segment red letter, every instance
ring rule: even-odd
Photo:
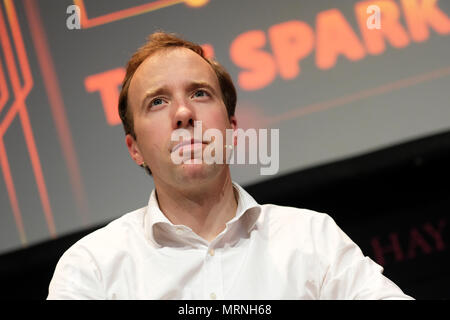
[[[263,48],[266,43],[266,38],[264,32],[259,30],[255,30],[253,31],[249,31],[238,36],[231,45],[230,50],[230,55],[233,62],[240,67],[249,70],[241,72],[238,77],[238,82],[241,88],[245,90],[255,90],[263,88],[273,81],[276,75],[276,68],[274,60],[270,54],[259,49]]]
[[[350,60],[355,61],[361,59],[365,56],[365,51],[363,46],[358,38],[340,11],[336,9],[332,9],[320,13],[317,15],[316,24],[317,42],[316,49],[316,63],[319,68],[326,69],[333,67],[336,63],[337,58],[339,54],[343,54]]]
[[[374,252],[375,258],[378,264],[383,265],[385,264],[384,254],[387,253],[392,252],[395,254],[395,258],[398,262],[399,261],[403,260],[404,256],[398,239],[398,234],[393,232],[389,236],[391,243],[391,245],[384,248],[382,247],[378,238],[377,237],[373,238],[371,242]]]
[[[436,243],[436,248],[439,252],[445,249],[445,244],[442,237],[442,231],[443,229],[446,225],[446,220],[442,218],[439,222],[437,231],[429,222],[424,225],[424,229],[433,237]]]
[[[432,251],[431,247],[422,236],[419,231],[415,228],[412,228],[410,232],[410,241],[408,253],[408,258],[413,258],[416,256],[415,249],[419,246],[421,247],[424,253],[428,254]]]
[[[123,68],[116,69],[93,75],[89,76],[85,78],[85,87],[88,92],[92,92],[99,91],[105,114],[107,123],[112,126],[122,123],[118,113],[118,104],[119,92],[118,87],[122,82],[124,78],[125,74],[125,69]]]
[[[366,45],[368,52],[373,55],[381,54],[385,49],[385,43],[383,37],[387,38],[393,47],[400,48],[407,46],[409,43],[409,39],[405,30],[398,20],[399,18],[399,9],[394,1],[380,0],[378,1],[366,1],[355,4],[355,13],[359,24],[360,30]],[[381,29],[368,29],[367,24],[368,15],[365,11],[369,5],[376,5],[380,7],[381,15]]]
[[[414,41],[419,42],[426,40],[429,36],[428,24],[438,33],[444,35],[450,33],[450,20],[444,12],[437,7],[437,0],[424,0],[420,1],[420,6],[417,0],[402,0],[402,3],[405,17],[411,36]]]
[[[278,66],[281,77],[285,79],[293,79],[300,73],[299,60],[307,56],[312,51],[314,44],[314,36],[312,28],[304,22],[296,21],[290,21],[272,26],[268,31],[273,53]]]

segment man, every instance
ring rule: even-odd
[[[235,115],[236,92],[229,75],[218,63],[205,58],[201,47],[170,34],[156,33],[149,37],[149,41],[133,55],[128,64],[119,102],[119,111],[126,134],[126,144],[133,160],[152,174],[155,185],[147,206],[127,214],[78,241],[61,257],[50,285],[48,299],[411,299],[392,282],[382,275],[382,267],[363,255],[359,247],[348,238],[328,215],[304,209],[259,204],[237,184],[231,181],[229,166],[226,162],[207,163],[194,161],[195,150],[205,150],[213,141],[189,139],[186,145],[172,139],[173,132],[183,129],[192,134],[199,120],[205,129],[217,129],[225,138],[227,130],[236,130],[237,122]],[[182,151],[189,156],[181,163],[175,163],[172,156],[180,155]]]

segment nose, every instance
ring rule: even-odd
[[[194,127],[195,116],[194,111],[190,105],[189,106],[189,102],[183,102],[185,101],[178,103],[175,112],[173,119],[173,128],[175,129],[184,128],[188,128],[189,126]]]

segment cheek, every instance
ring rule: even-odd
[[[143,151],[151,151],[157,149],[162,149],[162,145],[165,140],[162,133],[165,132],[163,126],[163,122],[159,121],[160,122],[148,121],[143,121],[135,125],[135,130],[139,145]]]
[[[219,129],[230,128],[231,126],[228,119],[228,115],[226,109],[224,110],[220,109],[222,108],[217,108],[207,113],[203,119],[206,123],[207,128],[208,127],[215,128]]]

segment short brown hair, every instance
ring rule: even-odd
[[[204,51],[200,45],[185,40],[173,33],[159,32],[155,32],[148,37],[147,43],[136,51],[128,62],[126,69],[126,74],[122,84],[122,87],[119,98],[118,111],[124,128],[125,134],[129,134],[136,140],[136,136],[134,130],[133,119],[128,107],[128,91],[133,76],[140,65],[149,57],[156,52],[161,50],[180,47],[189,49],[200,55],[206,61],[210,64],[218,79],[221,90],[223,100],[229,117],[234,116],[237,97],[234,85],[230,76],[223,66],[213,59],[206,58]]]

